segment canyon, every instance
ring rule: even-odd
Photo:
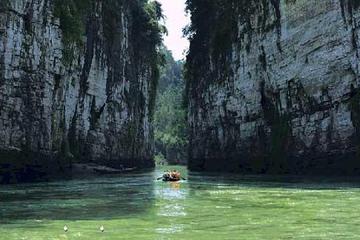
[[[360,39],[360,3],[355,0],[250,0],[211,1],[187,0],[187,10],[191,17],[191,24],[183,30],[191,42],[183,72],[177,70],[186,82],[184,104],[180,99],[181,95],[177,90],[168,97],[177,96],[171,104],[178,112],[172,121],[181,131],[177,141],[188,147],[188,153],[183,149],[167,155],[187,163],[190,170],[203,171],[222,171],[269,174],[356,174],[360,172]],[[48,0],[2,0],[0,7],[0,182],[31,181],[44,176],[66,173],[74,163],[91,163],[117,169],[130,168],[150,168],[154,166],[154,115],[158,81],[162,77],[161,67],[164,63],[162,36],[166,31],[162,25],[161,5],[154,1]],[[169,141],[169,133],[156,132],[158,141]],[[164,126],[165,117],[156,114],[160,126]],[[171,101],[163,98],[163,114]],[[182,117],[187,114],[188,130],[184,125]]]

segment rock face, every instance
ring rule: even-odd
[[[93,162],[114,167],[127,166],[152,167],[153,137],[152,128],[150,124],[157,76],[156,55],[156,44],[147,36],[159,33],[149,27],[150,16],[144,9],[144,1],[130,1],[70,0],[63,1],[53,0],[1,0],[0,5],[0,154],[1,174],[3,181],[28,180],[46,172],[54,172],[65,168],[74,160]]]
[[[190,126],[189,168],[199,170],[215,170],[240,171],[258,173],[340,173],[360,173],[360,28],[360,2],[356,0],[283,0],[245,1],[207,1],[208,8],[201,10],[200,1],[188,1],[188,7],[192,14],[192,27],[190,31],[191,46],[187,61],[187,71],[188,119]],[[207,23],[200,22],[201,14],[210,16]]]

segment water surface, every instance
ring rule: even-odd
[[[358,179],[291,177],[272,177],[204,174],[194,173],[188,175],[184,167],[180,169],[188,180],[177,183],[167,183],[156,181],[156,177],[160,176],[163,169],[158,169],[153,172],[127,174],[119,176],[95,177],[87,179],[78,179],[54,182],[0,186],[0,239],[178,239],[360,239],[360,186]],[[102,224],[105,228],[105,232],[101,233],[99,228]],[[68,226],[69,230],[66,234],[63,230],[64,225]]]

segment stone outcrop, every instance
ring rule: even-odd
[[[360,39],[360,2],[356,0],[289,0],[239,1],[209,1],[207,9],[199,7],[200,1],[192,0],[188,6],[192,14],[192,28],[189,29],[191,44],[187,62],[187,79],[188,119],[190,126],[189,163],[190,169],[209,170],[240,171],[258,173],[326,173],[336,173],[340,174],[360,172]],[[210,16],[207,23],[200,22],[201,14]]]
[[[93,162],[114,167],[152,167],[153,135],[150,123],[155,93],[157,75],[156,56],[156,43],[148,37],[159,33],[150,28],[150,16],[144,9],[144,1],[132,1],[68,0],[64,1],[52,0],[1,0],[0,5],[0,156],[1,172],[0,177],[3,181],[30,180],[43,174],[66,169],[72,161]]]

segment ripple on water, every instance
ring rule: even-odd
[[[169,205],[166,205],[160,208],[160,209],[157,215],[159,216],[172,217],[186,216],[187,215],[185,211],[185,207],[179,204],[173,204]]]
[[[229,206],[215,206],[216,209],[230,209],[233,207]]]
[[[233,176],[229,178],[213,175],[204,177],[204,173],[193,176],[185,176],[188,180],[180,183],[172,184],[154,180],[164,172],[160,169],[153,173],[136,174],[124,176],[105,177],[84,180],[60,181],[52,183],[0,186],[0,239],[28,239],[32,240],[63,239],[160,239],[245,239],[249,240],[266,239],[357,239],[360,234],[360,213],[355,209],[360,209],[360,181],[349,183],[338,183],[334,180],[324,179],[319,183],[308,180],[290,181],[259,177],[250,178]],[[99,224],[106,226],[106,232],[100,233]],[[68,225],[70,230],[67,234],[63,232],[63,225]]]
[[[184,225],[182,224],[173,224],[168,227],[166,227],[156,228],[156,232],[162,234],[170,234],[182,232],[184,229]]]

